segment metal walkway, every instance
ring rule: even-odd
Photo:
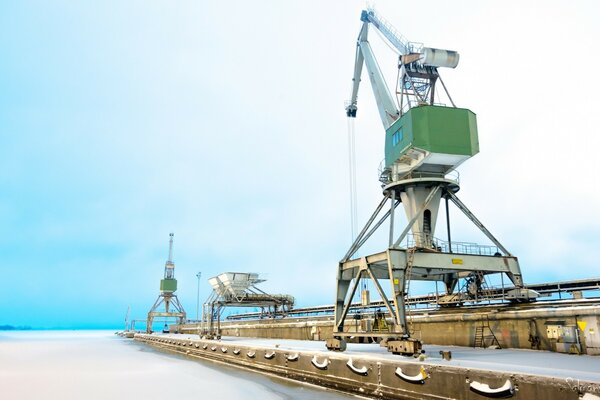
[[[547,296],[558,295],[560,300],[563,294],[577,292],[596,291],[600,290],[600,278],[592,278],[588,279],[554,282],[528,285],[525,288],[537,291],[542,296]],[[324,314],[332,314],[334,310],[334,305],[323,305],[311,307],[297,308],[288,311],[286,316],[304,316]],[[434,294],[422,295],[409,297],[406,302],[407,305],[415,306],[419,305],[428,306],[439,306],[439,301],[442,296]],[[485,289],[483,296],[478,297],[479,302],[484,301],[503,301],[505,293],[515,288],[510,287]],[[359,303],[352,303],[351,310],[356,311],[370,312],[376,309],[382,309],[386,307],[383,301],[375,301],[368,307],[364,307]],[[227,320],[238,320],[259,318],[264,315],[254,312],[252,313],[244,313],[228,316]],[[537,303],[545,303],[550,300],[538,300]],[[282,314],[277,316],[283,317],[285,315]]]

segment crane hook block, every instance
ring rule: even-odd
[[[347,107],[346,108],[346,113],[347,117],[351,117],[354,118],[356,117],[357,109],[356,105],[351,105]]]

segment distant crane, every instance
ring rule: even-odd
[[[160,283],[160,293],[157,299],[148,314],[147,321],[147,332],[152,333],[152,325],[155,317],[176,318],[176,323],[181,324],[185,322],[186,318],[186,314],[175,293],[177,289],[177,281],[174,275],[175,265],[173,261],[173,238],[174,234],[170,232],[168,259],[165,264],[164,273],[164,277]],[[159,311],[162,305],[164,305],[164,311]]]
[[[130,312],[130,305],[128,305],[128,306],[125,318],[124,325],[124,331],[128,331],[128,323]]]
[[[481,293],[486,274],[505,273],[516,288],[507,292],[506,298],[515,301],[527,301],[535,298],[538,293],[523,288],[522,275],[518,261],[486,228],[456,196],[459,189],[458,174],[454,171],[460,164],[479,152],[476,116],[471,110],[456,107],[439,74],[438,68],[456,68],[460,55],[454,51],[431,48],[409,42],[386,20],[370,8],[361,12],[362,27],[358,36],[351,95],[345,114],[350,118],[356,118],[358,92],[363,66],[366,66],[385,134],[385,159],[381,166],[379,179],[383,188],[383,198],[340,262],[338,268],[333,338],[327,341],[327,349],[342,351],[346,348],[345,338],[351,337],[372,340],[386,340],[388,350],[396,354],[417,354],[421,349],[421,342],[410,337],[405,304],[411,280],[441,281],[445,285],[446,293],[443,301],[455,304],[468,300],[475,301]],[[361,279],[370,279],[386,307],[392,322],[386,332],[369,328],[352,330],[344,324],[357,288]],[[391,94],[368,41],[369,26],[374,26],[399,55],[395,97]],[[494,244],[488,247],[451,241],[448,205],[449,200]],[[381,252],[353,259],[354,255],[389,217],[389,237],[387,247]],[[446,200],[447,242],[433,237],[441,198]],[[399,235],[394,232],[396,207],[403,204],[408,223]],[[436,103],[436,97],[440,98],[436,85],[439,80],[451,106]],[[389,280],[392,295],[390,301],[381,284],[380,280]],[[455,293],[460,278],[465,281],[466,293]],[[389,210],[380,215],[389,200]]]

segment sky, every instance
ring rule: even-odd
[[[179,297],[190,317],[195,318],[198,291],[201,303],[211,292],[206,279],[225,271],[258,272],[268,280],[261,286],[266,292],[292,294],[300,306],[334,303],[337,264],[351,242],[347,130],[344,102],[349,98],[362,1],[104,1],[100,2],[30,1],[0,3],[0,249],[5,284],[0,323],[45,328],[96,328],[121,326],[129,305],[135,318],[143,319],[157,296],[167,254],[169,232],[175,232],[174,258]],[[595,249],[600,248],[600,224],[598,83],[593,70],[600,62],[598,51],[600,5],[593,1],[431,1],[427,2],[377,1],[374,6],[409,40],[460,52],[459,67],[440,71],[455,103],[477,113],[480,153],[460,166],[461,188],[459,197],[519,260],[526,283],[598,277]],[[363,76],[356,117],[358,220],[364,223],[382,196],[376,170],[383,157],[383,131],[368,80]],[[376,34],[370,40],[385,76],[395,78],[397,60]],[[487,243],[457,211],[454,215],[453,240]],[[381,237],[371,244],[373,251],[382,250],[388,243]],[[441,222],[436,236],[445,237]],[[414,284],[410,290],[431,290]]]

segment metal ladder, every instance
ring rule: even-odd
[[[405,296],[408,297],[408,295],[410,287],[410,277],[411,277],[414,260],[414,256],[416,249],[416,247],[412,247],[407,249],[407,262],[405,272]]]
[[[411,336],[414,332],[414,330],[412,314],[410,306],[408,303],[409,294],[412,271],[414,260],[414,255],[417,247],[412,247],[407,249],[407,262],[405,272],[405,291],[404,289],[405,306],[408,312],[407,313],[407,328]]]
[[[492,330],[489,324],[489,320],[487,316],[486,316],[485,320],[482,320],[480,325],[476,327],[475,333],[474,348],[484,348],[487,341],[490,342],[489,346],[495,345],[499,348],[501,348],[500,344]],[[486,334],[486,328],[489,333]]]

